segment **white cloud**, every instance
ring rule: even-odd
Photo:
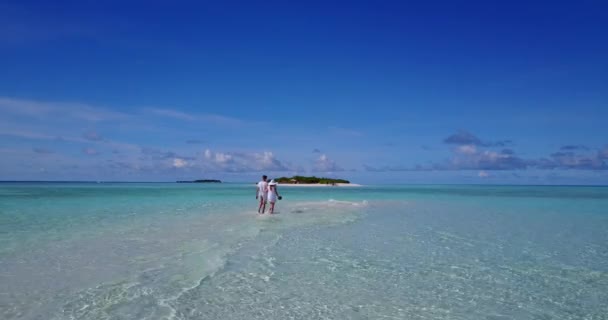
[[[239,152],[214,152],[207,148],[203,153],[202,165],[207,171],[230,172],[240,172],[281,171],[286,171],[290,170],[289,168],[276,158],[272,152],[253,153]]]
[[[207,149],[204,151],[204,155],[205,159],[211,159],[212,155],[212,154],[211,150]]]
[[[197,118],[193,116],[180,111],[169,109],[153,108],[149,108],[148,111],[153,114],[156,115],[164,117],[168,117],[176,119],[188,121],[193,121]]]
[[[73,119],[94,122],[116,120],[127,118],[127,114],[85,104],[58,102],[42,102],[31,100],[10,98],[8,97],[0,97],[0,113],[10,114],[19,116],[30,117],[45,119],[52,118],[56,120]]]
[[[479,171],[478,174],[479,177],[482,178],[486,178],[490,176],[490,174],[488,172],[484,171]]]
[[[471,155],[476,153],[477,151],[476,146],[474,145],[462,145],[457,147],[456,152],[463,154]]]
[[[24,139],[48,141],[58,143],[65,142],[83,144],[88,144],[92,141],[97,141],[99,147],[105,146],[116,149],[114,150],[131,151],[135,152],[139,151],[140,147],[134,144],[123,142],[109,140],[94,132],[87,132],[81,136],[72,135],[69,131],[58,131],[72,128],[63,124],[55,124],[53,128],[40,128],[35,123],[21,122],[12,122],[0,120],[0,136],[10,136]],[[48,124],[53,124],[50,120],[45,122]]]
[[[9,129],[2,127],[4,128],[0,128],[0,135],[4,135],[22,138],[38,140],[55,140],[60,139],[58,138],[60,137],[51,135],[35,132],[23,130],[15,130],[8,128]]]
[[[231,162],[233,159],[233,157],[231,155],[219,152],[215,154],[215,161],[217,164],[224,165]]]
[[[265,167],[268,166],[272,165],[275,160],[275,158],[272,152],[268,152],[266,151],[261,154],[255,154],[256,158],[258,159],[260,164]]]
[[[239,119],[221,115],[213,114],[201,114],[196,117],[202,121],[203,121],[220,125],[238,125],[243,124],[243,121]]]
[[[203,154],[204,159],[207,160],[206,164],[219,167],[224,167],[228,164],[232,162],[233,162],[233,157],[231,154],[220,152],[213,152],[209,149],[206,149]]]
[[[177,110],[172,109],[158,108],[148,108],[143,111],[157,116],[173,118],[178,120],[196,122],[194,121],[199,121],[209,123],[221,125],[235,125],[242,124],[242,120],[226,116],[215,114],[192,114]]]
[[[266,152],[260,153],[254,153],[253,156],[256,169],[260,171],[266,170],[271,171],[286,171],[291,169],[289,168],[276,158],[272,152]]]
[[[141,110],[122,113],[83,104],[47,102],[0,97],[0,139],[15,138],[16,142],[23,144],[24,152],[10,153],[0,150],[5,158],[10,154],[12,159],[4,160],[14,175],[26,177],[19,169],[52,157],[54,163],[48,169],[56,176],[75,178],[81,176],[103,176],[110,173],[122,179],[130,179],[134,177],[169,176],[174,174],[174,168],[180,168],[222,173],[275,172],[288,171],[290,166],[284,165],[271,151],[259,152],[240,152],[203,150],[195,156],[196,151],[189,146],[184,147],[184,123],[165,126],[166,122],[160,116],[189,120],[197,127],[201,127],[199,122],[219,124],[241,124],[240,120],[213,114],[191,114],[169,109],[157,109],[153,112]],[[100,132],[113,132],[114,136],[120,135],[131,142],[139,140],[138,144],[110,140],[102,136]],[[181,146],[171,146],[171,140],[177,136]],[[143,148],[139,143],[152,143],[148,148]],[[81,155],[74,155],[72,151],[75,147]],[[164,148],[177,148],[172,151]]]
[[[333,160],[329,159],[325,154],[321,154],[317,160],[316,161],[313,167],[313,171],[322,172],[331,172],[344,171],[344,169],[336,164]]]
[[[188,164],[188,162],[186,160],[178,158],[174,158],[173,161],[173,167],[177,168],[181,168],[187,166]]]

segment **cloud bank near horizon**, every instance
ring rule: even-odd
[[[594,149],[581,145],[563,145],[559,150],[544,157],[527,159],[517,155],[512,148],[503,148],[499,151],[492,148],[501,147],[514,144],[512,140],[503,140],[491,142],[482,140],[470,132],[462,130],[447,137],[442,141],[448,145],[452,146],[450,159],[442,162],[435,162],[428,164],[421,164],[413,166],[396,165],[374,166],[365,164],[364,168],[368,171],[379,172],[412,171],[450,171],[469,170],[494,171],[534,169],[549,170],[561,169],[566,170],[608,170],[608,146],[601,148]]]
[[[171,176],[179,173],[201,175],[212,173],[308,173],[312,172],[327,173],[343,171],[340,166],[323,154],[307,168],[305,162],[297,163],[277,158],[274,152],[267,149],[228,147],[231,151],[221,151],[222,147],[210,148],[211,144],[201,139],[181,139],[179,144],[172,140],[173,136],[190,135],[202,135],[199,126],[203,125],[207,132],[220,132],[240,130],[245,131],[254,130],[264,125],[218,114],[196,114],[172,109],[142,108],[130,113],[76,103],[45,102],[4,97],[0,97],[0,113],[1,119],[0,134],[4,141],[9,141],[13,148],[0,149],[4,157],[4,169],[22,168],[16,172],[30,171],[34,173],[54,171],[63,174],[76,171],[111,172],[113,176],[142,176],[148,174],[159,176]],[[166,123],[167,119],[178,121],[176,125],[169,127]],[[159,144],[155,141],[166,139],[172,142]],[[141,137],[143,131],[147,136]]]
[[[286,150],[290,145],[262,146],[256,132],[273,132],[266,124],[217,114],[187,112],[168,108],[136,108],[128,112],[78,103],[45,102],[5,97],[0,97],[0,129],[3,176],[11,179],[53,178],[86,177],[91,176],[130,179],[171,179],[175,177],[233,174],[251,175],[260,173],[342,175],[346,172],[350,175],[362,175],[368,173],[473,171],[478,179],[487,179],[501,176],[493,173],[505,171],[522,172],[531,170],[553,172],[574,170],[585,171],[608,171],[608,146],[595,147],[584,144],[564,144],[552,152],[540,157],[525,157],[516,151],[516,142],[510,139],[496,140],[483,139],[463,129],[436,142],[448,151],[448,158],[441,161],[431,159],[425,164],[409,164],[399,161],[398,155],[391,164],[382,164],[380,159],[370,163],[348,156],[340,156],[340,152],[317,147],[305,148],[298,155]],[[332,126],[326,134],[335,134],[348,143],[366,138],[363,133]],[[222,139],[225,133],[233,134],[225,143],[213,141]],[[294,140],[305,138],[305,134],[289,137]],[[349,165],[341,164],[346,159],[350,160]]]

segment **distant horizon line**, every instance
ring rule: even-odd
[[[608,187],[608,184],[517,184],[509,183],[505,184],[495,183],[374,183],[372,184],[362,184],[362,186],[376,186],[405,185],[458,185],[481,186],[535,186],[558,187]],[[131,184],[140,183],[167,183],[182,184],[183,180],[169,181],[108,181],[86,180],[0,180],[0,183],[79,183],[94,184],[117,183]],[[256,182],[238,181],[224,181],[220,179],[216,179],[222,183],[233,184],[243,184],[254,183]]]

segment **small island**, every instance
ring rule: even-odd
[[[201,180],[187,181],[177,181],[177,183],[221,183],[221,181],[220,180],[208,179],[199,179]]]
[[[297,184],[314,185],[346,185],[350,184],[350,181],[342,179],[327,178],[321,177],[309,176],[311,177],[303,176],[294,176],[292,177],[282,177],[275,179],[276,182],[282,184],[299,185]]]

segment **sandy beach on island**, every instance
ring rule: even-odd
[[[288,187],[361,187],[363,186],[359,184],[349,183],[338,183],[331,185],[333,184],[307,184],[303,183],[297,184],[283,184],[279,183],[278,186],[283,187],[287,186]]]

